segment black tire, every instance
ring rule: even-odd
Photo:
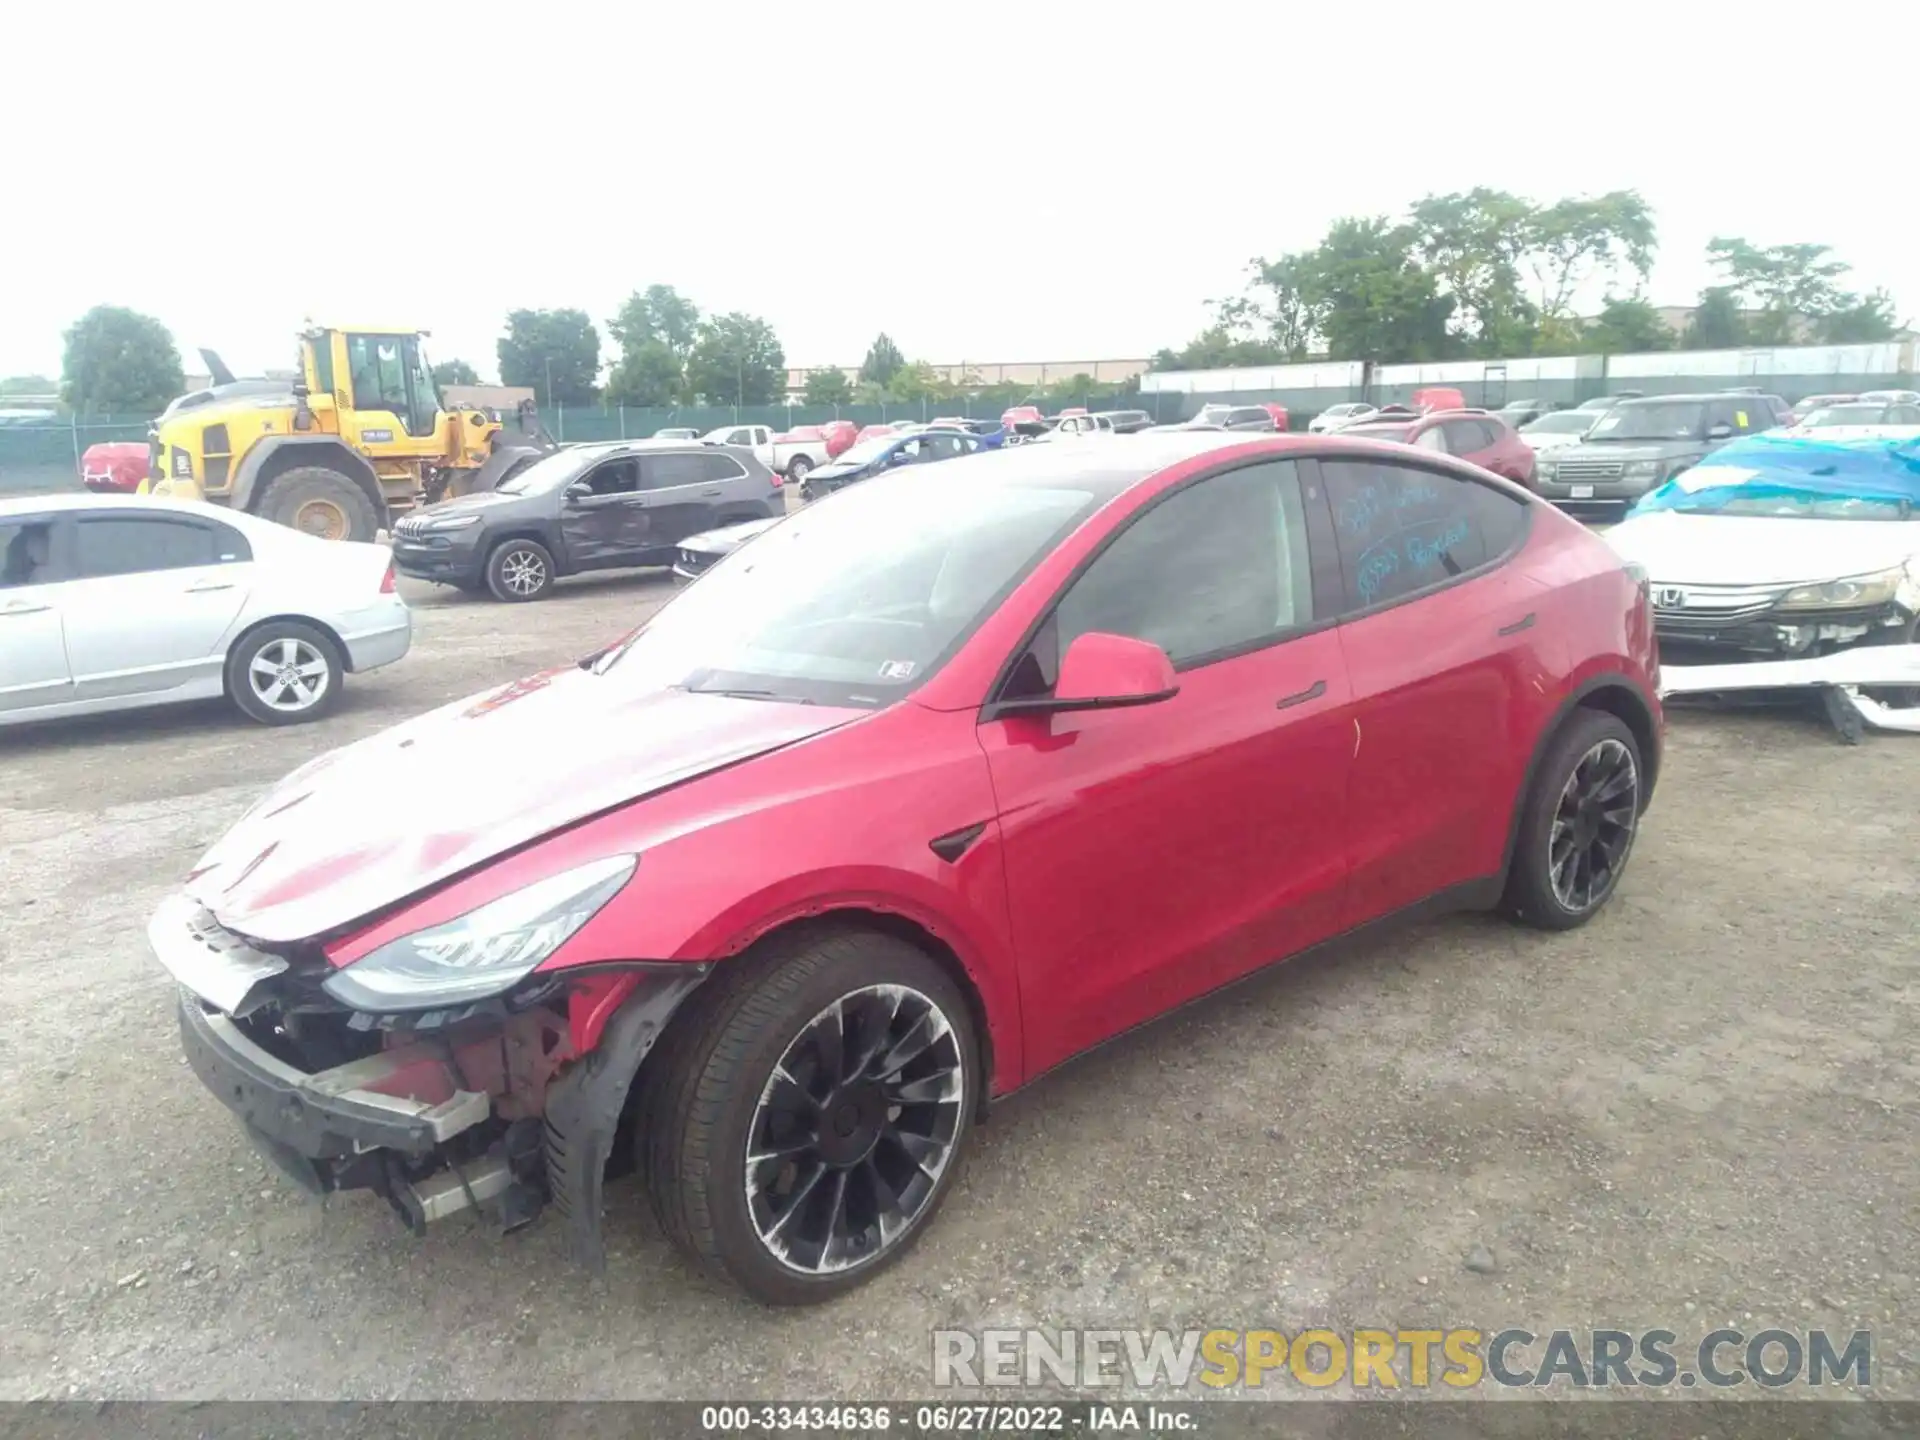
[[[1587,923],[1614,894],[1631,853],[1644,800],[1644,768],[1634,733],[1621,719],[1604,711],[1577,709],[1546,747],[1527,796],[1502,906],[1523,923],[1549,930],[1568,930]],[[1609,795],[1596,811],[1594,798],[1570,800],[1578,769],[1587,766],[1582,784],[1600,781],[1602,771],[1623,761],[1630,770],[1630,790]],[[1578,883],[1581,850],[1591,879],[1584,895]],[[1607,785],[1617,782],[1621,772],[1615,768]],[[1556,820],[1568,827],[1556,836]]]
[[[225,667],[226,694],[245,715],[259,723],[276,726],[304,723],[320,718],[337,704],[344,682],[344,663],[332,639],[314,626],[295,620],[273,621],[246,633],[229,651]]]
[[[349,475],[325,466],[303,466],[287,470],[269,481],[251,509],[264,518],[324,539],[370,542],[377,538],[381,521],[376,507]]]
[[[958,1176],[982,1077],[968,1004],[941,966],[903,940],[869,931],[814,929],[777,937],[760,950],[724,964],[661,1043],[643,1078],[639,1135],[649,1198],[664,1232],[704,1268],[770,1306],[825,1302],[867,1281],[905,1253],[931,1221]],[[772,1078],[783,1061],[798,1075],[790,1092],[826,1090],[811,1137],[762,1164],[764,1183],[751,1201],[747,1189],[749,1141],[769,1146],[781,1117]],[[833,1087],[807,1039],[835,1012],[838,1034],[869,1054],[843,1086]],[[892,1037],[916,1014],[934,1040],[885,1080],[874,1077],[909,1041]],[[938,1160],[913,1161],[900,1133],[924,1121],[948,1138],[904,1137]],[[947,1099],[896,1103],[897,1086],[947,1086]],[[888,1192],[902,1205],[890,1234],[877,1206],[878,1187],[896,1183]],[[807,1232],[823,1227],[830,1233],[816,1253]],[[784,1187],[794,1198],[784,1218],[775,1218]],[[889,1019],[881,986],[900,992]],[[864,1092],[873,1129],[860,1116]]]
[[[489,555],[485,569],[485,587],[498,601],[518,603],[542,599],[550,593],[554,580],[554,563],[550,552],[536,540],[517,538],[500,542]]]
[[[798,484],[803,483],[814,465],[806,455],[802,454],[794,457],[790,462],[786,472],[787,483]]]

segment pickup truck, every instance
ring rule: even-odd
[[[827,463],[830,457],[827,437],[819,427],[803,427],[777,434],[766,425],[735,425],[712,430],[701,439],[707,444],[743,447],[752,450],[758,460],[776,474],[794,483],[802,481],[811,470]]]

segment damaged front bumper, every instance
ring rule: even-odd
[[[634,1078],[672,1014],[708,972],[706,965],[641,965],[594,974],[579,991],[550,976],[534,992],[453,1015],[379,1016],[358,1014],[325,999],[317,984],[329,966],[256,949],[186,897],[175,897],[155,915],[148,934],[155,955],[179,983],[178,1014],[184,1052],[191,1067],[277,1168],[311,1194],[367,1188],[380,1193],[414,1232],[462,1211],[479,1211],[509,1230],[533,1220],[549,1201],[568,1218],[574,1255],[595,1268],[604,1263],[602,1181]],[[577,1026],[567,1010],[586,992],[605,1025]]]
[[[1660,690],[1663,698],[1679,695],[1826,687],[1838,692],[1866,723],[1882,729],[1920,733],[1920,706],[1897,706],[1861,693],[1865,689],[1920,689],[1920,644],[1861,645],[1823,655],[1788,659],[1755,659],[1722,664],[1662,665]]]

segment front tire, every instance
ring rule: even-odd
[[[1568,930],[1584,924],[1600,910],[1617,889],[1635,838],[1644,790],[1642,760],[1634,734],[1624,722],[1608,712],[1579,709],[1548,746],[1526,799],[1504,901],[1508,912],[1525,923],[1548,930]]]
[[[511,604],[543,599],[551,590],[554,578],[554,563],[550,552],[536,541],[528,539],[510,539],[499,544],[489,555],[485,572],[486,588],[497,599]]]
[[[982,1077],[968,1004],[945,971],[921,950],[892,937],[866,931],[813,931],[777,939],[760,953],[727,963],[651,1062],[642,1101],[641,1132],[650,1201],[665,1233],[708,1270],[770,1306],[819,1303],[861,1285],[903,1255],[931,1221],[958,1174]]]
[[[343,684],[344,668],[337,649],[329,637],[315,627],[296,621],[275,621],[249,633],[230,651],[225,668],[226,692],[240,711],[259,723],[276,726],[303,723],[320,718],[337,703]]]
[[[269,481],[253,510],[261,517],[322,539],[373,542],[379,533],[380,518],[375,506],[348,474],[323,466],[300,466],[286,471]]]

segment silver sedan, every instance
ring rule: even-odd
[[[274,725],[314,720],[336,703],[346,674],[390,664],[405,655],[411,642],[411,614],[395,587],[390,555],[383,545],[323,541],[255,517],[204,504],[139,497],[61,495],[0,499],[0,726],[224,696],[255,721]]]

